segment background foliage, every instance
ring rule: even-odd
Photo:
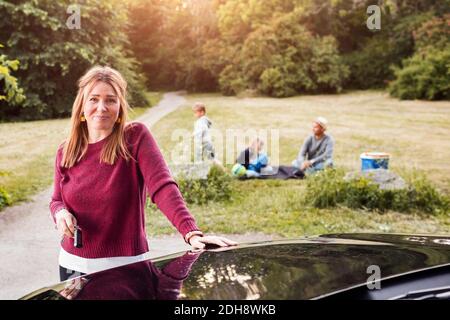
[[[363,177],[348,180],[344,178],[345,172],[341,169],[330,169],[318,173],[308,178],[307,181],[306,191],[304,199],[305,203],[317,208],[325,208],[330,207],[343,206],[354,209],[361,209],[376,210],[382,212],[389,210],[404,212],[420,211],[433,214],[437,214],[442,213],[447,214],[450,208],[450,199],[445,195],[440,193],[428,179],[422,174],[415,172],[409,172],[408,179],[408,185],[405,189],[387,190],[379,188],[378,185]]]
[[[135,104],[144,102],[143,88],[138,69],[138,63],[129,51],[129,42],[123,30],[127,22],[127,16],[120,1],[101,1],[93,0],[79,1],[81,17],[81,29],[70,29],[65,25],[68,18],[67,9],[72,2],[68,0],[59,1],[43,0],[27,0],[23,1],[0,1],[0,42],[5,44],[5,52],[20,61],[20,67],[16,75],[27,97],[23,103],[18,106],[0,101],[0,119],[36,119],[62,117],[70,115],[78,78],[91,66],[97,64],[108,64],[120,70],[131,84],[131,101]]]
[[[17,78],[12,75],[12,71],[17,71],[19,64],[19,60],[9,60],[6,55],[2,54],[0,56],[0,80],[2,83],[0,94],[0,101],[4,101],[12,105],[16,105],[24,100],[23,89],[18,86]],[[0,49],[4,46],[0,44]]]
[[[364,0],[137,0],[118,1],[82,0],[77,2],[81,10],[81,30],[70,30],[66,25],[70,1],[32,0],[0,1],[0,42],[5,45],[4,54],[19,62],[9,66],[13,71],[18,83],[27,99],[20,101],[19,90],[14,101],[2,99],[0,103],[0,120],[55,118],[69,116],[78,77],[94,64],[108,64],[122,71],[130,84],[132,105],[145,105],[144,89],[159,90],[186,89],[192,91],[219,91],[229,96],[245,91],[277,97],[283,97],[306,93],[325,93],[351,89],[388,88],[391,94],[402,99],[449,99],[449,12],[449,2],[437,0],[392,0],[378,1],[382,11],[381,30],[372,32],[366,27],[367,9],[374,1]],[[2,82],[1,90],[5,93],[6,83]]]
[[[217,166],[212,166],[207,176],[207,179],[196,179],[184,177],[180,177],[177,179],[177,183],[185,201],[190,204],[196,204],[201,205],[206,204],[209,202],[216,202],[230,200],[232,195],[231,178],[228,174],[223,171],[223,169]]]

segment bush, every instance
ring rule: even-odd
[[[360,89],[379,88],[385,87],[387,81],[393,79],[393,70],[389,67],[393,64],[398,64],[402,61],[398,57],[395,43],[385,36],[373,36],[361,50],[355,51],[348,54],[343,57],[345,64],[349,66],[350,71],[350,75],[346,82],[346,86],[350,88]]]
[[[397,67],[393,68],[396,79],[391,83],[389,88],[391,95],[403,99],[450,100],[450,45],[448,45],[450,38],[450,33],[448,29],[448,21],[450,18],[450,13],[442,17],[434,16],[428,19],[415,29],[413,33],[415,46],[415,53],[409,58],[402,61],[403,68]]]
[[[7,206],[11,205],[11,200],[10,196],[4,189],[0,188],[0,210]]]
[[[260,93],[274,97],[287,97],[302,93],[341,92],[344,80],[348,74],[348,68],[342,62],[338,51],[336,39],[332,36],[321,37],[313,34],[300,24],[301,15],[295,12],[285,14],[266,25],[261,26],[256,30],[249,34],[236,55],[236,59],[221,71],[219,79],[220,88],[223,94],[237,94],[245,89],[256,90]]]
[[[81,11],[82,28],[78,30],[71,30],[65,25],[68,17],[66,12],[72,1],[27,0],[23,1],[0,1],[0,42],[5,44],[5,54],[18,59],[21,63],[15,74],[27,98],[21,103],[16,105],[0,102],[0,120],[12,121],[67,117],[70,116],[74,97],[77,89],[77,80],[91,67],[97,64],[108,65],[120,71],[129,84],[129,101],[132,106],[148,105],[143,94],[144,80],[139,71],[139,63],[128,50],[130,44],[124,32],[127,22],[123,4],[101,1],[84,1]]]
[[[420,211],[433,214],[444,213],[448,213],[450,209],[450,203],[448,197],[441,194],[434,187],[423,175],[413,174],[409,179],[407,188],[398,190],[382,190],[374,183],[366,178],[362,177],[351,180],[344,180],[344,171],[337,169],[327,169],[307,178],[307,187],[304,200],[306,204],[319,208],[334,207],[340,205],[355,209],[363,209],[381,211],[392,210],[402,212]]]
[[[450,13],[440,17],[438,16],[433,16],[425,21],[413,32],[413,36],[415,44],[416,49],[420,50],[431,47],[437,49],[443,49],[447,46],[450,39],[450,31],[448,28],[448,22],[450,19]]]
[[[192,179],[184,177],[180,177],[177,181],[181,192],[186,202],[190,204],[195,204],[202,205],[207,203],[210,201],[219,201],[230,200],[232,191],[230,184],[232,178],[227,174],[218,166],[212,166],[208,174],[207,179]]]
[[[392,82],[389,89],[390,94],[401,99],[450,100],[450,45],[447,49],[441,50],[430,49],[425,52],[418,52],[412,57],[405,60],[403,69],[395,69],[396,80]]]
[[[410,188],[407,191],[407,200],[412,208],[420,209],[426,212],[431,213],[441,213],[449,214],[450,208],[450,199],[446,196],[439,193],[438,191],[424,175],[419,174],[415,173],[409,179]]]
[[[17,70],[19,66],[19,60],[9,60],[6,55],[0,53],[0,103],[3,99],[3,101],[12,105],[20,104],[25,98],[23,91],[20,87],[18,83],[17,78],[10,73]],[[0,44],[0,48],[4,48],[2,44]]]
[[[221,73],[220,72],[219,83],[222,94],[227,95],[234,95],[238,94],[246,89],[247,85],[246,81],[243,76],[242,76],[234,65],[230,65],[225,67]]]

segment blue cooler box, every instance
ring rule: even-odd
[[[389,154],[382,152],[365,152],[360,155],[361,163],[361,170],[363,171],[373,169],[388,169],[390,156]]]

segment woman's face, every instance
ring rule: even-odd
[[[84,115],[89,129],[100,130],[112,130],[119,115],[120,107],[119,99],[112,86],[102,81],[99,81],[94,84],[90,93],[88,94],[87,99],[83,107]]]

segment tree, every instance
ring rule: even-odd
[[[299,9],[283,15],[278,15],[267,24],[260,26],[248,35],[242,46],[239,50],[237,59],[220,73],[220,83],[223,93],[237,94],[239,90],[248,89],[253,89],[270,96],[283,97],[306,92],[334,92],[342,90],[342,84],[347,74],[347,68],[341,63],[335,39],[331,36],[320,37],[314,35],[299,23],[305,12]]]
[[[418,28],[413,32],[415,43],[415,52],[413,56],[403,60],[402,67],[393,68],[396,79],[390,84],[389,89],[391,95],[404,99],[450,100],[450,32],[448,28],[448,21],[450,21],[450,13],[441,17],[436,16],[426,21]]]
[[[76,91],[76,81],[89,68],[96,64],[106,64],[116,68],[123,73],[129,83],[132,104],[146,104],[143,94],[142,80],[138,72],[138,64],[127,49],[129,41],[123,31],[127,22],[126,12],[120,2],[115,0],[108,2],[97,0],[80,1],[81,29],[70,30],[66,25],[66,21],[69,16],[66,12],[71,2],[67,0],[62,1],[40,0],[0,1],[0,42],[7,43],[7,53],[18,58],[22,62],[16,74],[28,98],[19,106],[8,109],[6,119],[11,120],[15,118],[28,119],[36,119],[69,116]]]
[[[6,104],[11,105],[16,105],[22,102],[25,98],[22,87],[21,89],[18,83],[17,78],[10,73],[17,70],[19,66],[19,60],[9,60],[6,55],[2,54],[0,56],[0,115],[6,111],[4,111]],[[1,43],[0,48],[4,47]]]

